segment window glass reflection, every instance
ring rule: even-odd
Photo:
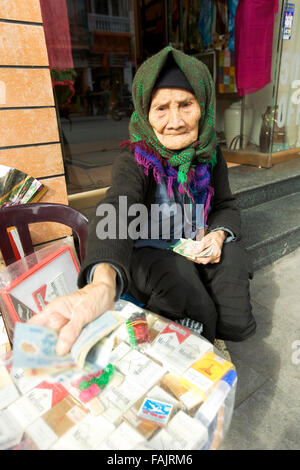
[[[120,154],[119,145],[121,141],[128,139],[128,123],[132,111],[131,94],[131,85],[136,66],[135,61],[134,17],[131,0],[40,0],[53,85],[58,111],[64,151],[64,160],[68,194],[73,194],[97,189],[109,186],[111,182],[111,170],[113,161]]]

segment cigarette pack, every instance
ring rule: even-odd
[[[8,410],[23,429],[25,429],[45,413],[52,409],[70,394],[63,385],[55,383],[43,382],[13,402],[12,404],[8,406]]]
[[[204,401],[202,395],[193,390],[189,390],[187,387],[182,385],[181,381],[179,376],[176,376],[168,372],[163,378],[161,382],[162,386],[167,390],[168,390],[179,400],[180,404],[186,411],[190,413],[198,406]]]
[[[40,450],[44,450],[48,449],[61,437],[70,429],[82,420],[87,415],[87,411],[75,398],[70,395],[68,395],[59,402],[40,417],[30,424],[26,429],[26,433]]]
[[[213,387],[230,369],[235,369],[232,363],[211,352],[207,352],[201,359],[196,362],[181,376],[180,380],[183,386],[187,387],[188,389],[192,389],[201,394],[204,399]]]
[[[24,369],[20,368],[11,368],[10,373],[11,377],[19,391],[23,395],[31,390],[39,384],[48,378],[50,377],[48,376],[37,375],[33,376],[29,376]]]
[[[145,438],[137,431],[126,422],[122,422],[115,430],[98,448],[98,450],[131,450],[135,448],[139,444],[145,441]]]
[[[143,313],[143,309],[130,302],[126,300],[120,299],[120,300],[116,302],[114,307],[117,312],[125,319],[127,320],[132,314],[137,313]]]
[[[12,403],[19,397],[19,393],[6,367],[4,366],[0,366],[0,410],[5,408]]]
[[[149,439],[154,433],[158,428],[158,425],[154,422],[144,420],[139,417],[138,414],[140,407],[138,404],[140,401],[137,403],[129,409],[127,411],[123,416],[123,420],[124,420],[128,423],[141,434],[146,438],[144,439]]]
[[[126,322],[129,338],[130,344],[132,348],[143,348],[149,344],[150,340],[148,324],[147,319],[145,312],[138,312],[131,315]]]
[[[144,419],[146,418],[139,413],[146,397],[157,401],[164,402],[169,404],[173,406],[173,410],[177,409],[180,405],[177,399],[162,388],[158,384],[151,389],[147,393],[145,398],[145,395],[139,400],[130,408],[127,411],[123,416],[123,419],[126,421],[142,434],[146,439],[149,439],[159,427],[161,425],[159,421]]]
[[[35,443],[30,437],[27,433],[26,431],[25,431],[21,439],[17,444],[12,446],[5,450],[39,450],[37,445]]]
[[[158,361],[171,372],[177,374],[181,374],[198,359],[208,351],[213,351],[213,345],[203,338],[192,333],[192,331],[174,322],[169,322],[156,338],[149,349],[146,352],[148,355]]]
[[[208,438],[208,432],[206,427],[198,421],[194,419],[180,409],[170,421],[167,427],[160,430],[148,443],[155,449],[160,450],[184,450],[201,449],[207,440]]]
[[[179,401],[181,397],[181,396],[187,392],[188,390],[189,389],[184,386],[183,386],[181,382],[179,377],[173,374],[169,373],[168,373],[163,376],[161,383],[162,387],[170,391]]]
[[[151,344],[155,340],[160,333],[165,329],[168,323],[169,322],[162,318],[157,315],[153,314],[150,313],[147,317],[149,328],[149,332]]]
[[[51,450],[95,450],[114,430],[116,427],[101,416],[95,417],[88,415],[73,427],[51,447]]]
[[[58,436],[45,422],[42,418],[38,418],[26,428],[26,435],[33,441],[36,446],[38,450],[46,450],[50,448],[58,438]]]
[[[164,402],[148,397],[143,401],[141,408],[138,413],[138,416],[144,419],[154,422],[160,426],[165,426],[168,422],[170,418],[173,409],[173,405],[169,403]]]
[[[16,445],[21,441],[23,433],[22,429],[15,420],[10,414],[7,410],[1,410],[0,413],[0,450],[4,450],[8,448],[12,447]]]
[[[130,378],[130,380],[134,382],[145,390],[145,392],[157,383],[160,382],[159,381],[166,371],[166,370],[154,361],[148,357],[137,350],[133,349],[120,360],[116,363],[116,367],[125,375]]]
[[[100,395],[99,394],[99,399],[105,410],[102,415],[105,418],[110,422],[115,425],[119,423],[124,413],[139,399],[145,394],[144,390],[141,386],[136,383],[131,381],[127,376],[121,384],[111,386]]]
[[[66,431],[79,422],[87,415],[87,410],[74,396],[68,395],[62,400],[44,414],[43,417],[44,421],[48,424],[59,437],[63,435]]]
[[[10,343],[9,340],[5,326],[3,320],[1,313],[0,315],[0,355],[4,354],[10,351],[11,349]]]

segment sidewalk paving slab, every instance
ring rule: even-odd
[[[299,313],[300,297],[299,279],[300,271],[300,248],[270,265],[256,272],[251,283],[251,295],[253,310],[257,323],[257,331],[252,337],[240,343],[226,342],[234,363],[237,369],[238,379],[235,408],[230,429],[222,445],[221,450],[255,449],[276,450],[300,450],[300,363],[294,357],[296,341],[300,341],[300,317]],[[296,357],[300,358],[300,352]]]

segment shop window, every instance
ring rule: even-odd
[[[128,0],[91,0],[91,10],[93,13],[110,16],[123,17],[128,17],[129,11],[129,4]]]
[[[217,118],[216,123],[218,140],[228,162],[247,164],[270,168],[274,164],[298,157],[300,145],[300,105],[299,94],[300,84],[300,56],[299,52],[300,26],[300,17],[296,7],[296,3],[284,0],[263,0],[254,6],[249,2],[240,2],[236,0],[212,2],[208,0],[206,5],[211,4],[211,12],[206,8],[200,9],[199,26],[203,43],[203,50],[206,54],[215,53],[216,99]],[[197,57],[207,60],[203,52]]]
[[[194,55],[207,64],[216,84],[216,125],[218,141],[228,161],[271,166],[269,155],[291,152],[300,147],[299,77],[300,63],[298,48],[300,27],[299,18],[294,9],[291,24],[290,12],[285,8],[295,3],[282,0],[275,1],[263,0],[265,16],[256,15],[252,8],[248,16],[241,14],[240,18],[246,18],[246,25],[238,25],[237,9],[239,5],[244,6],[247,2],[215,0],[192,0],[188,2],[177,0],[162,2],[158,0],[46,0],[40,0],[51,72],[62,138],[66,179],[70,203],[76,196],[97,201],[97,192],[111,184],[111,172],[113,163],[120,155],[120,143],[128,138],[129,119],[132,112],[131,91],[132,81],[137,67],[147,58],[169,43],[189,54]],[[250,71],[244,74],[244,79],[252,76],[254,80],[252,84],[237,80],[236,60],[247,57],[251,52]],[[262,49],[254,31],[256,27],[263,36],[268,31],[266,61],[261,54]],[[282,37],[283,25],[286,25],[286,37]],[[268,63],[268,74],[258,74],[258,70],[265,72]]]
[[[300,145],[300,54],[299,50],[300,32],[300,17],[299,12],[295,7],[295,2],[285,2],[283,7],[281,24],[282,28],[280,40],[280,54],[281,60],[278,68],[274,99],[266,113],[265,120],[269,118],[271,126],[272,135],[270,140],[265,139],[267,144],[269,144],[269,151],[273,153],[275,152],[290,151],[297,148],[299,152]]]
[[[109,1],[107,0],[92,0],[92,4],[94,4],[93,12],[100,14],[108,15],[109,13]]]
[[[71,204],[72,198],[81,194],[85,197],[89,194],[107,187],[111,184],[111,172],[113,163],[120,154],[120,143],[128,138],[128,128],[132,107],[130,95],[133,77],[136,70],[133,1],[129,0],[55,0],[40,0],[54,92],[58,113],[58,119],[63,147],[64,163],[68,195]]]

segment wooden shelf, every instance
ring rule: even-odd
[[[218,84],[216,84],[216,96],[217,100],[218,98],[231,99],[240,100],[243,98],[239,96],[237,92],[229,93],[221,93],[217,90]]]
[[[232,150],[225,147],[221,147],[226,162],[242,164],[262,167],[269,168],[276,164],[295,159],[296,158],[300,158],[300,148],[296,148],[277,152],[269,153],[263,153],[256,151],[252,149],[236,150]]]

